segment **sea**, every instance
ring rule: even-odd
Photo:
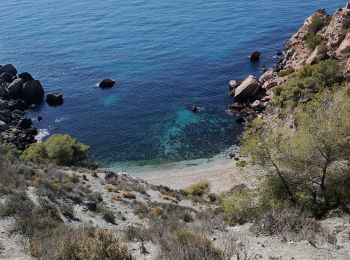
[[[323,8],[332,13],[346,1],[312,0],[307,1],[293,0],[143,0],[13,0],[0,2],[0,63],[14,63],[20,72],[27,71],[40,80],[46,92],[61,92],[64,97],[64,106],[50,107],[44,103],[27,112],[40,132],[39,139],[44,140],[53,134],[68,134],[91,147],[91,158],[104,167],[122,170],[130,166],[156,165],[207,158],[212,158],[228,151],[237,144],[242,128],[233,116],[228,115],[227,109],[233,98],[229,96],[228,83],[231,79],[241,80],[249,75],[260,76],[264,66],[271,66],[278,61],[277,52],[283,50],[286,42],[316,9]],[[112,78],[117,82],[114,88],[102,90],[96,87],[96,83],[105,78]],[[249,55],[254,49],[262,52],[261,61],[250,63]],[[195,114],[190,110],[195,105],[201,109]],[[34,119],[39,116],[44,117],[40,123]]]

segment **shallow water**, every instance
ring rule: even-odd
[[[276,60],[273,55],[283,47],[285,42],[292,34],[315,9],[322,7],[332,11],[346,2],[323,0],[316,1],[282,0],[239,1],[219,0],[206,1],[200,0],[185,1],[135,0],[75,1],[44,0],[0,1],[0,29],[0,63],[15,63],[21,71],[29,71],[42,81],[46,91],[58,91],[63,93],[66,102],[63,106],[54,108],[44,105],[30,112],[31,117],[43,116],[44,120],[36,125],[39,129],[45,129],[50,133],[67,133],[91,146],[93,158],[102,162],[104,166],[124,164],[140,164],[161,163],[210,157],[223,151],[234,144],[242,128],[224,111],[232,100],[228,95],[227,81],[231,79],[240,79],[250,74],[259,75],[261,66],[273,64]],[[100,90],[95,87],[96,82],[107,76],[117,80],[117,86],[108,90]],[[263,57],[259,63],[251,64],[247,57],[254,48],[262,51]],[[194,103],[204,108],[200,113],[194,114],[189,110]]]

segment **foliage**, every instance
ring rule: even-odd
[[[293,68],[289,68],[285,70],[283,70],[278,72],[278,76],[280,77],[284,77],[289,75],[295,72],[295,69]]]
[[[119,241],[115,238],[111,232],[104,230],[89,228],[88,227],[75,229],[66,227],[62,227],[56,230],[50,237],[46,237],[44,233],[34,239],[31,244],[31,252],[34,257],[42,259],[48,259],[61,260],[65,259],[86,260],[131,260],[132,257],[126,246],[121,245]]]
[[[280,119],[271,120],[267,122],[260,119],[254,121],[251,128],[247,129],[242,136],[242,152],[249,153],[255,161],[268,168],[274,177],[270,183],[274,188],[276,192],[271,194],[271,200],[287,201],[304,209],[312,211],[315,217],[320,218],[329,211],[335,208],[347,209],[347,205],[350,201],[350,193],[348,187],[350,180],[350,144],[349,140],[350,126],[350,90],[344,87],[333,92],[326,90],[311,102],[299,106],[296,112],[296,130],[292,130]],[[306,68],[301,73],[310,73],[309,69],[314,73],[316,72],[311,68]],[[332,79],[328,78],[324,80],[332,82]]]
[[[233,188],[229,192],[222,194],[220,200],[220,204],[222,208],[227,214],[229,222],[234,223],[238,223],[242,224],[246,222],[251,220],[254,216],[255,210],[253,196],[253,192],[244,186],[237,186]]]
[[[310,23],[308,32],[305,40],[308,45],[311,49],[313,49],[320,44],[323,40],[321,36],[317,35],[318,32],[326,25],[326,21],[319,16],[318,15],[314,15],[311,20],[311,23]]]
[[[341,83],[343,79],[343,75],[342,70],[340,66],[337,61],[333,60],[326,60],[314,65],[306,65],[300,69],[297,73],[293,74],[286,83],[278,87],[274,88],[274,103],[284,108],[289,109],[295,106],[300,102],[306,102],[313,98],[315,94],[322,92],[325,88],[330,88],[335,85]]]
[[[210,184],[208,180],[203,180],[197,183],[193,184],[187,188],[185,190],[189,196],[203,196],[203,195],[208,193],[209,192]]]
[[[37,143],[30,145],[28,149],[26,149],[21,157],[22,159],[31,161],[39,163],[46,163],[50,162],[54,163],[58,165],[76,165],[80,163],[86,159],[89,152],[89,147],[79,142],[73,138],[67,135],[53,135],[46,141],[42,143]]]
[[[218,260],[223,259],[223,253],[220,249],[216,248],[213,244],[204,234],[196,233],[186,228],[182,228],[165,234],[165,238],[161,244],[162,254],[161,259],[168,259],[175,260],[188,259],[199,260],[203,259],[212,260]]]

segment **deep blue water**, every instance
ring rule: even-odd
[[[36,124],[38,128],[48,129],[49,133],[67,133],[91,146],[93,158],[103,161],[105,165],[115,162],[166,162],[209,157],[222,151],[234,144],[241,128],[225,111],[231,101],[228,92],[227,82],[231,79],[240,79],[250,74],[259,75],[261,66],[274,64],[273,54],[283,48],[285,42],[312,12],[321,6],[332,12],[346,1],[331,0],[306,1],[294,0],[210,0],[180,0],[176,1],[160,0],[106,0],[102,1],[92,0],[85,1],[69,0],[13,0],[0,2],[0,63],[15,63],[20,71],[28,71],[41,80],[47,92],[58,91],[63,93],[66,102],[63,106],[54,108],[45,105],[29,113],[33,118],[41,114],[45,120]],[[101,90],[95,87],[96,82],[106,77],[110,77],[118,81],[117,86],[109,90]],[[263,52],[261,63],[249,64],[248,55],[254,48]],[[188,111],[194,103],[205,108],[201,113],[195,114]]]

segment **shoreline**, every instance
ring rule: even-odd
[[[264,170],[255,165],[248,164],[244,167],[237,166],[237,163],[241,161],[245,161],[249,158],[243,157],[239,154],[239,146],[233,146],[225,152],[211,158],[193,160],[157,165],[137,166],[127,168],[121,171],[116,167],[106,168],[106,170],[115,172],[124,172],[133,177],[138,178],[154,185],[162,185],[174,189],[183,189],[202,180],[208,180],[210,183],[210,192],[218,194],[230,190],[233,186],[240,185],[245,185],[251,187],[256,186],[265,174]],[[230,151],[235,154],[235,158],[229,158],[228,151]]]

